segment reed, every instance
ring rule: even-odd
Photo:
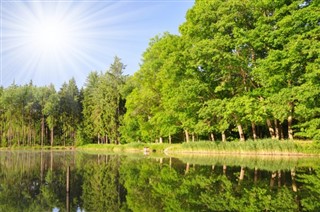
[[[178,144],[156,143],[144,143],[140,142],[116,145],[114,144],[89,144],[82,146],[76,148],[80,150],[93,150],[111,152],[143,152],[146,147],[149,153],[154,152],[160,153],[164,152],[168,154],[178,153],[181,154],[190,154],[194,153],[207,154],[248,154],[271,155],[290,155],[313,154],[320,154],[320,145],[316,143],[318,142],[304,141],[272,140],[273,139],[263,139],[259,140],[249,140],[245,142],[236,141],[228,142],[220,142],[202,141]]]
[[[239,154],[251,154],[249,153],[260,154],[275,155],[280,154],[282,155],[287,154],[316,153],[320,153],[320,149],[314,145],[306,144],[302,145],[299,141],[277,140],[267,139],[262,139],[256,141],[250,140],[243,142],[238,141],[226,142],[213,142],[205,141],[186,143],[171,148],[167,151],[173,152],[177,152],[186,153],[190,152],[207,153],[211,153],[222,154],[226,153]]]

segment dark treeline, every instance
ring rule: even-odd
[[[140,68],[132,77],[123,76],[124,65],[118,57],[105,73],[91,72],[83,89],[78,89],[73,79],[66,83],[57,92],[53,86],[37,87],[31,84],[20,86],[14,85],[0,90],[0,137],[2,146],[43,144],[47,145],[95,143],[122,143],[138,141],[149,142],[176,142],[205,139],[226,141],[236,139],[242,140],[270,137],[276,139],[311,138],[320,139],[320,41],[319,1],[287,0],[274,1],[270,0],[259,1],[219,0],[196,0],[194,6],[186,13],[186,22],[180,26],[180,35],[163,34],[152,39],[148,48],[144,53]]]

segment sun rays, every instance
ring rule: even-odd
[[[35,85],[47,85],[52,83],[58,86],[72,77],[76,79],[78,84],[82,86],[89,71],[104,71],[108,67],[115,55],[121,57],[127,66],[126,73],[131,74],[138,70],[141,57],[151,38],[160,33],[177,29],[182,22],[186,10],[192,6],[193,1],[146,1],[134,0],[130,1],[88,0],[64,0],[60,1],[46,0],[1,0],[1,85],[6,87],[12,83],[25,84],[32,80]],[[177,15],[181,19],[175,18]]]
[[[2,26],[3,40],[2,59],[5,66],[3,68],[3,81],[11,83],[14,80],[19,83],[27,83],[29,79],[41,85],[59,81],[61,83],[74,76],[82,78],[90,71],[98,68],[107,67],[106,58],[110,56],[105,50],[114,48],[110,40],[115,39],[122,36],[116,30],[112,29],[112,24],[121,22],[121,18],[116,20],[114,16],[108,16],[108,12],[122,4],[120,3],[108,3],[100,4],[100,8],[90,3],[76,3],[71,1],[57,2],[45,2],[31,1],[26,3],[22,2],[10,2],[2,3]],[[15,73],[9,73],[8,70],[15,70]],[[112,35],[108,30],[113,31]],[[12,75],[14,75],[14,79],[12,81]],[[103,12],[104,16],[100,17]]]

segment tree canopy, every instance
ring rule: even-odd
[[[74,79],[63,85],[57,92],[53,85],[38,88],[31,83],[21,86],[14,84],[6,88],[0,88],[0,141],[2,146],[19,145],[49,144],[53,145],[60,144],[108,143],[149,142],[186,142],[204,139],[228,141],[237,139],[244,141],[249,138],[254,139],[268,137],[283,139],[303,138],[320,139],[320,62],[319,58],[320,52],[320,9],[318,1],[288,0],[260,0],[256,1],[242,0],[196,0],[194,6],[186,13],[186,21],[179,27],[180,35],[173,35],[166,32],[151,39],[149,46],[143,54],[140,69],[132,76],[123,75],[124,64],[117,56],[106,72],[91,72],[88,77],[85,86],[79,90]]]

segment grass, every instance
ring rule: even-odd
[[[112,152],[116,153],[137,152],[143,152],[145,147],[149,149],[149,153],[165,153],[170,155],[175,154],[183,155],[184,154],[219,154],[252,155],[302,155],[311,154],[320,155],[320,142],[314,141],[309,141],[297,140],[293,141],[283,140],[262,139],[256,141],[250,140],[243,142],[238,141],[226,142],[221,142],[201,141],[177,144],[157,143],[144,143],[138,142],[134,143],[115,145],[117,144],[89,144],[77,147],[75,149],[86,152]],[[29,150],[51,150],[49,149],[58,150],[73,150],[75,147],[65,146],[53,146],[55,147],[47,146],[42,147],[40,146],[15,146],[13,147],[0,149],[6,150],[10,149]]]
[[[118,152],[139,152],[143,151],[145,147],[149,148],[149,152],[162,152],[168,147],[173,145],[166,144],[154,143],[144,143],[138,142],[136,143],[122,144],[118,145],[114,144],[89,144],[78,147],[77,148],[77,149],[82,150],[109,151]]]
[[[320,155],[320,144],[312,141],[294,141],[282,140],[263,139],[255,141],[251,140],[244,142],[237,141],[227,142],[218,142],[202,141],[178,144],[142,143],[132,143],[119,145],[111,144],[90,144],[78,147],[76,149],[87,151],[93,150],[97,151],[118,152],[142,152],[146,146],[149,150],[149,152],[153,152],[171,154],[233,154],[242,155],[246,154],[265,155],[298,155],[313,154]]]
[[[30,145],[24,146],[20,145],[20,146],[13,145],[15,146],[5,147],[0,147],[0,150],[71,150],[75,148],[71,146],[46,146],[36,145],[28,146]]]
[[[255,153],[256,154],[289,154],[306,153],[305,148],[304,148],[296,142],[288,141],[283,141],[267,139],[258,140],[257,141],[249,140],[245,142],[236,141],[230,142],[208,142],[206,141],[190,143],[184,143],[177,147],[168,149],[171,152],[184,152],[189,153],[187,152],[212,153],[218,153],[222,154],[226,153],[239,154]]]

